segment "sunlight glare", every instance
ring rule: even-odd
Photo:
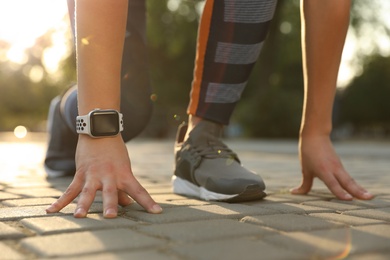
[[[27,132],[28,132],[26,127],[22,126],[17,126],[16,128],[15,126],[14,133],[15,137],[20,138],[18,139],[22,139],[26,137],[27,136]]]
[[[0,0],[0,22],[1,26],[0,35],[0,41],[4,41],[10,44],[10,48],[6,54],[6,57],[12,62],[20,64],[24,64],[27,60],[25,52],[26,49],[31,47],[35,44],[35,40],[51,29],[56,29],[56,32],[59,27],[69,27],[69,22],[64,18],[67,13],[67,6],[66,1],[52,0],[37,0],[33,1],[29,0],[18,0],[6,1]],[[53,38],[53,46],[59,45],[59,40],[55,42]],[[55,66],[51,62],[49,68],[53,71]],[[57,56],[65,54],[63,51],[61,52],[57,52]],[[62,41],[60,45],[66,45],[62,37]],[[56,58],[58,64],[59,58],[55,57]]]

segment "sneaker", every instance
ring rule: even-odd
[[[197,124],[195,128],[191,131],[187,140],[183,142],[188,127],[185,123],[180,126],[177,135],[175,153],[176,169],[172,178],[173,190],[174,193],[198,198],[205,200],[231,202],[238,202],[262,199],[266,196],[265,189],[265,185],[261,177],[243,167],[237,155],[224,144],[220,139],[222,132],[222,125],[204,120]]]
[[[75,174],[75,154],[77,143],[77,135],[71,131],[64,121],[61,115],[60,109],[61,97],[58,96],[51,101],[48,117],[48,130],[49,136],[48,147],[45,158],[44,165],[45,170],[49,178],[63,177]]]

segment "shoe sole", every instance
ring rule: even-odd
[[[234,203],[237,202],[242,202],[246,201],[259,200],[265,197],[266,193],[261,189],[259,185],[248,185],[244,191],[238,194],[222,194],[213,192],[208,190],[203,187],[197,186],[177,176],[173,176],[172,179],[173,192],[177,194],[198,198],[202,200],[209,201],[218,201]]]

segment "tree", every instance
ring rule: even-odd
[[[389,100],[390,96],[390,57],[385,57],[377,55],[366,60],[364,67],[364,73],[354,79],[350,86],[343,91],[341,95],[341,111],[340,120],[344,125],[347,124],[352,125],[355,131],[355,134],[378,132],[384,135],[390,135],[390,104]]]

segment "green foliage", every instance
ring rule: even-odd
[[[368,131],[371,129],[381,129],[390,133],[390,83],[390,57],[384,57],[377,55],[368,59],[364,67],[364,73],[354,79],[350,86],[341,94],[341,113],[340,117],[342,122],[351,124],[357,132]]]
[[[148,39],[149,49],[150,71],[153,89],[157,96],[156,107],[155,111],[164,111],[169,118],[174,119],[174,115],[178,118],[185,118],[185,112],[189,99],[189,94],[191,86],[193,66],[195,54],[197,33],[199,14],[196,9],[197,5],[203,1],[181,1],[176,11],[169,10],[167,6],[167,1],[157,1],[151,0],[147,1],[148,15]]]
[[[254,137],[294,137],[298,136],[301,115],[303,95],[303,84],[300,39],[300,30],[299,1],[279,1],[275,15],[271,25],[269,34],[258,62],[255,67],[245,92],[240,103],[237,106],[237,110],[233,117],[234,122],[242,125],[246,135]]]
[[[51,100],[54,96],[58,95],[69,86],[70,82],[75,81],[76,76],[74,55],[70,55],[61,62],[60,71],[55,75],[49,75],[46,71],[42,61],[44,50],[52,45],[51,38],[52,31],[50,31],[36,40],[36,44],[31,48],[26,50],[27,60],[24,64],[16,64],[10,61],[6,61],[0,62],[0,131],[12,131],[17,125],[22,125],[33,131],[44,131],[46,128],[45,119],[46,121],[49,105]],[[3,52],[7,51],[5,44],[4,47]]]

